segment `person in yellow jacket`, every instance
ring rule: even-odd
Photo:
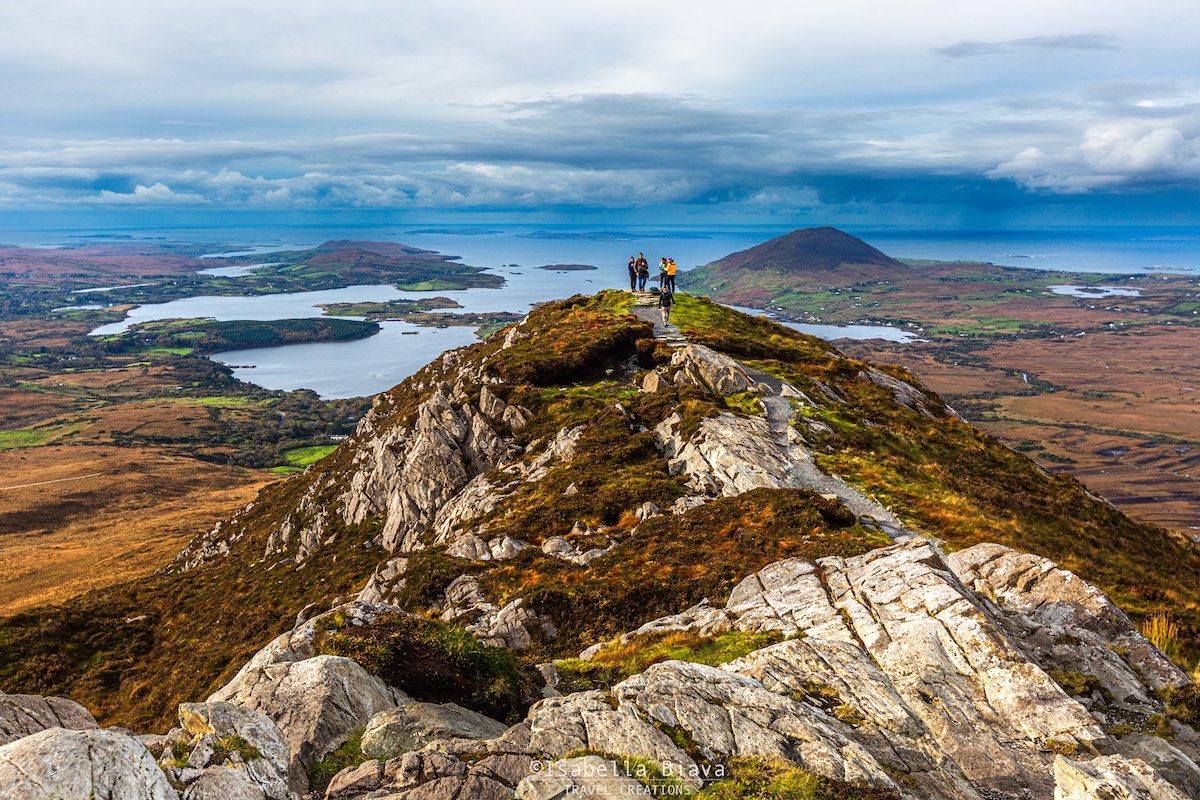
[[[668,291],[673,294],[676,290],[676,282],[677,264],[673,258],[668,258],[666,264],[666,284],[663,288],[664,291]]]

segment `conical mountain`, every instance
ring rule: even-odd
[[[685,274],[680,283],[687,288],[700,287],[723,296],[734,293],[758,294],[763,289],[789,288],[799,283],[846,285],[853,282],[890,280],[909,271],[913,268],[889,256],[860,239],[833,227],[824,226],[797,230],[743,251],[736,252]]]

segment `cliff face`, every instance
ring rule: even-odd
[[[108,693],[129,705],[173,699],[174,731],[141,740],[21,709],[66,708],[63,701],[0,695],[0,781],[2,797],[74,796],[60,787],[100,797],[293,797],[329,786],[329,798],[545,798],[646,784],[720,797],[760,779],[804,780],[848,798],[1187,797],[1200,793],[1200,738],[1192,728],[1192,679],[1148,641],[1106,592],[1045,556],[1070,563],[1119,591],[1157,581],[1156,560],[1178,575],[1197,576],[1195,552],[1160,530],[1135,525],[1068,479],[1049,475],[970,429],[912,375],[843,358],[823,342],[686,297],[675,321],[690,343],[668,347],[616,292],[547,305],[495,338],[442,357],[384,396],[339,451],[194,541],[137,601],[152,612],[120,629],[139,636],[138,660]],[[184,620],[197,679],[150,696],[140,675],[177,674]],[[80,666],[72,682],[27,684],[83,698],[95,674]],[[255,643],[256,653],[215,649],[220,636]],[[70,752],[70,769],[47,773],[55,754]],[[111,641],[93,639],[91,658],[102,662]],[[640,775],[630,757],[654,764],[659,773]],[[5,654],[33,645],[17,634]]]

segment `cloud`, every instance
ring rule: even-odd
[[[104,189],[97,195],[78,198],[75,202],[104,205],[165,205],[207,203],[208,199],[199,194],[191,193],[178,193],[161,183],[155,183],[151,186],[137,185],[133,191],[128,193],[119,193]]]
[[[1037,147],[1026,148],[988,172],[989,177],[1010,180],[1031,189],[1067,194],[1125,187],[1165,186],[1200,183],[1200,138],[1194,127],[1187,133],[1178,127],[1154,127],[1141,121],[1090,127],[1077,144],[1055,151],[1047,152]]]
[[[1000,55],[1034,51],[1064,51],[1079,50],[1090,51],[1118,49],[1118,41],[1115,37],[1099,34],[1071,34],[1073,35],[1038,36],[1002,41],[963,41],[953,45],[933,48],[934,53],[951,58],[963,58],[992,55]]]

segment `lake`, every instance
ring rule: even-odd
[[[582,233],[561,228],[538,232],[536,228],[499,225],[485,229],[353,229],[217,232],[208,241],[244,241],[251,245],[234,252],[214,252],[208,257],[236,262],[238,256],[314,246],[332,238],[391,241],[461,257],[463,263],[484,267],[506,279],[504,288],[435,292],[453,299],[467,312],[509,311],[523,314],[537,303],[607,288],[627,288],[627,257],[643,251],[653,266],[661,256],[674,257],[683,270],[749,248],[785,231],[762,228],[726,229],[617,229],[616,237],[597,230]],[[378,335],[359,341],[256,349],[219,354],[213,358],[234,365],[237,377],[271,389],[312,388],[324,397],[362,396],[386,390],[445,350],[475,341],[472,327],[422,328],[399,322],[384,322]],[[1095,235],[1034,233],[962,234],[905,233],[850,230],[896,257],[977,260],[1040,269],[1136,273],[1166,268],[1188,271],[1198,269],[1196,241],[1152,236],[1147,231]],[[94,334],[117,333],[136,323],[159,319],[200,317],[265,320],[321,316],[318,304],[415,299],[430,293],[405,292],[390,286],[366,285],[335,290],[252,297],[198,297],[134,308],[123,322],[99,327]],[[914,333],[886,326],[841,326],[783,323],[821,338],[880,338],[899,342],[914,341]],[[230,263],[204,271],[211,275],[242,276],[259,265]],[[596,271],[544,271],[536,267],[555,263],[595,265]],[[178,231],[168,237],[182,241],[206,240],[192,232]]]

